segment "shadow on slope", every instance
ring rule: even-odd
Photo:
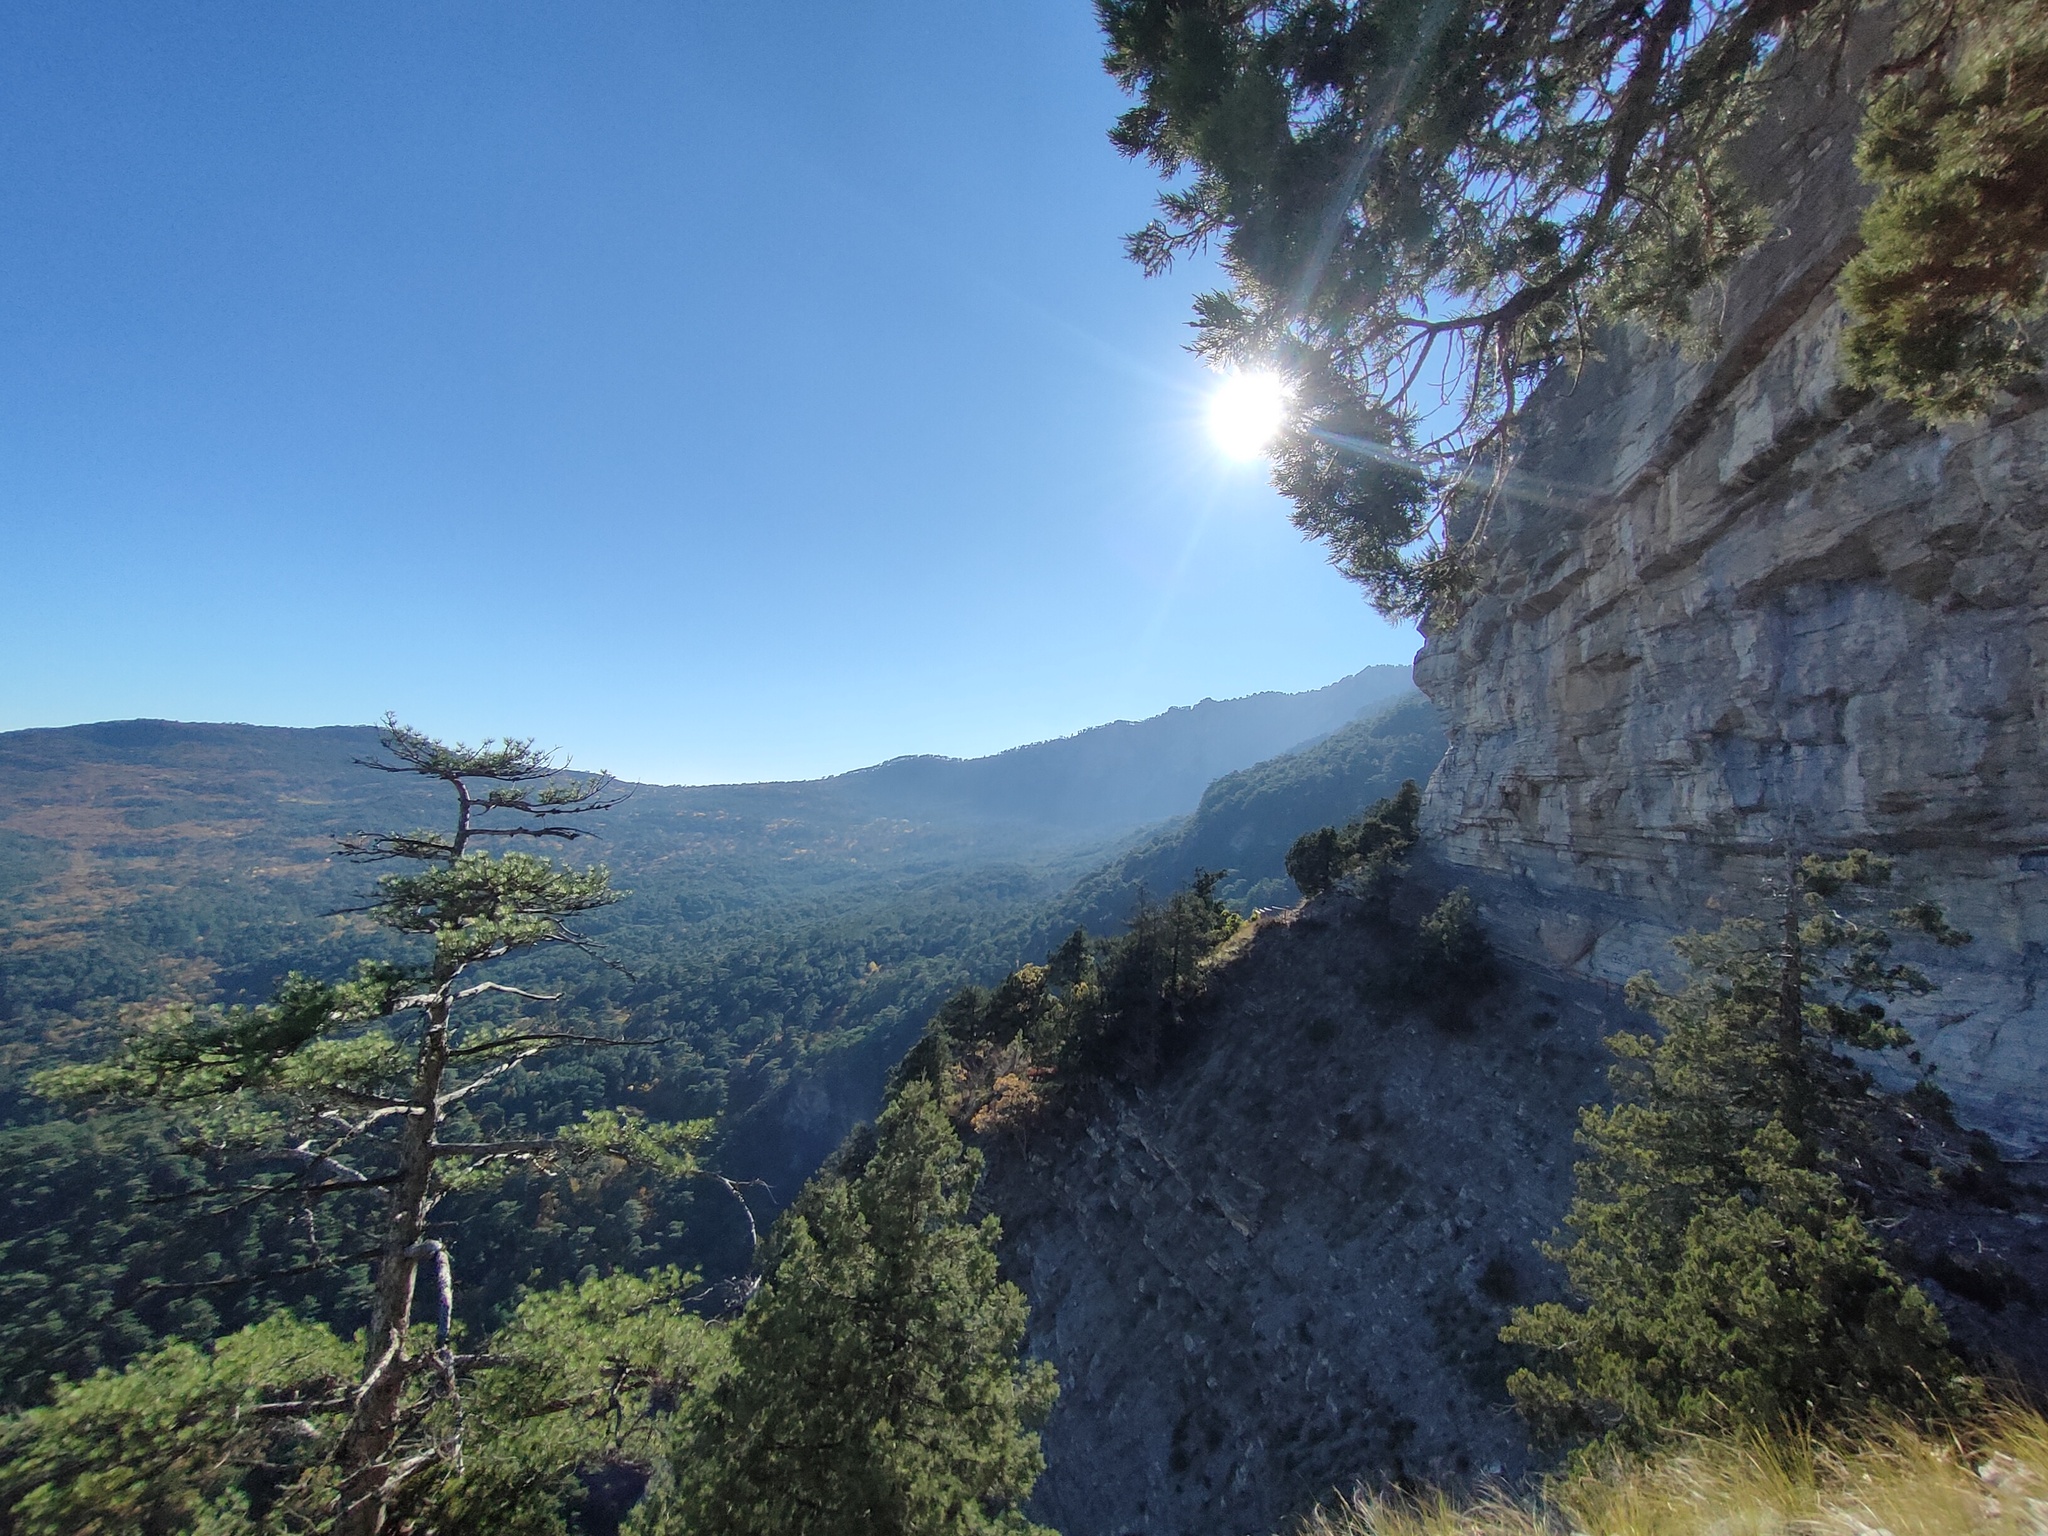
[[[1321,825],[1340,826],[1409,779],[1425,783],[1444,753],[1446,740],[1432,704],[1413,691],[1390,708],[1354,722],[1309,747],[1217,778],[1204,792],[1196,811],[1136,845],[1080,882],[1061,905],[1061,919],[1103,933],[1124,921],[1141,888],[1157,897],[1186,883],[1198,869],[1230,871],[1217,894],[1242,910],[1264,905],[1290,905],[1300,897],[1283,869],[1286,852],[1296,837]]]

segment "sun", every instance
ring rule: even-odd
[[[1214,439],[1228,456],[1246,461],[1261,456],[1285,419],[1291,392],[1287,381],[1273,372],[1260,370],[1231,372],[1223,377],[1210,400],[1207,423]]]

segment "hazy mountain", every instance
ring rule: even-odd
[[[904,757],[822,782],[847,803],[881,815],[992,826],[1027,826],[1064,836],[1113,834],[1188,812],[1216,777],[1295,749],[1329,734],[1413,687],[1407,665],[1383,665],[1364,669],[1324,688],[1299,694],[1270,692],[1224,701],[1209,699],[1136,722],[1120,721],[971,761],[931,756]]]
[[[1187,882],[1199,868],[1229,872],[1218,893],[1242,905],[1290,905],[1300,897],[1283,870],[1286,850],[1302,832],[1324,825],[1340,825],[1411,778],[1424,783],[1445,751],[1445,736],[1432,704],[1413,690],[1391,707],[1350,724],[1306,748],[1219,777],[1204,792],[1196,809],[1130,848],[1081,881],[1062,905],[1062,917],[1102,932],[1123,918],[1141,888],[1159,897]]]
[[[1108,929],[1137,879],[1163,890],[1219,853],[1263,871],[1304,824],[1347,814],[1411,767],[1421,729],[1350,728],[1202,793],[1192,778],[1325,732],[1357,701],[1383,702],[1387,668],[1310,695],[1211,703],[978,760],[913,759],[813,783],[633,788],[588,849],[612,865],[632,897],[594,922],[616,966],[551,954],[532,977],[564,995],[549,1015],[567,1027],[618,1028],[673,1042],[654,1055],[615,1053],[540,1065],[512,1090],[517,1111],[545,1124],[621,1103],[661,1118],[716,1117],[720,1168],[766,1181],[761,1215],[793,1193],[855,1121],[872,1113],[886,1073],[946,995],[1043,955],[1049,930],[1080,901]],[[234,1327],[283,1302],[346,1322],[347,1299],[317,1278],[215,1296],[216,1324],[186,1317],[175,1285],[208,1280],[220,1252],[259,1253],[268,1239],[256,1215],[189,1231],[170,1207],[138,1206],[123,1192],[176,1172],[172,1129],[150,1120],[73,1124],[19,1093],[24,1071],[102,1048],[126,1005],[147,998],[255,1000],[289,967],[334,976],[361,954],[365,935],[331,913],[359,895],[371,873],[328,857],[336,832],[441,821],[438,788],[360,768],[376,737],[365,727],[298,730],[138,721],[0,735],[0,1162],[37,1171],[0,1191],[0,1296],[50,1296],[72,1254],[97,1255],[91,1281],[0,1325],[0,1397],[33,1400],[46,1374],[118,1363],[162,1333]],[[733,1271],[747,1258],[745,1219],[722,1190],[670,1187],[652,1205],[606,1186],[557,1208],[538,1184],[452,1213],[470,1242],[497,1257],[465,1278],[461,1309],[481,1323],[528,1277],[565,1278],[591,1263]],[[1157,812],[1190,812],[1073,890]]]
[[[298,729],[138,720],[0,734],[0,1019],[178,990],[198,995],[263,993],[286,964],[318,968],[340,958],[338,926],[323,916],[362,887],[364,872],[328,858],[336,833],[439,819],[434,787],[358,767],[377,745],[370,727]],[[1017,899],[1058,889],[1139,828],[1191,809],[1210,780],[1332,731],[1407,685],[1405,667],[1371,667],[1323,690],[1202,703],[979,759],[907,758],[819,781],[690,787],[638,785],[603,821],[603,840],[589,844],[637,895],[612,921],[638,929],[704,922],[786,900],[846,902],[860,889],[882,898],[950,871],[1021,862],[1034,872],[1015,886]]]

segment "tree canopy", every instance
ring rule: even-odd
[[[451,1191],[487,1186],[515,1168],[641,1163],[673,1176],[689,1174],[706,1128],[600,1109],[554,1134],[493,1133],[479,1113],[529,1061],[559,1049],[624,1044],[623,1040],[464,1011],[497,998],[547,1006],[555,997],[476,975],[481,968],[526,950],[591,947],[574,920],[619,899],[603,866],[571,867],[518,845],[569,842],[585,834],[573,819],[610,804],[609,778],[570,776],[528,740],[448,746],[388,720],[384,754],[363,766],[437,781],[454,794],[454,813],[446,829],[361,833],[341,841],[344,856],[387,869],[356,913],[401,940],[405,959],[364,959],[343,982],[289,974],[267,1004],[225,1009],[166,1008],[144,1019],[104,1061],[54,1068],[33,1080],[38,1093],[70,1103],[167,1106],[187,1117],[192,1141],[247,1173],[187,1191],[199,1212],[280,1200],[300,1207],[312,1233],[315,1207],[338,1197],[349,1211],[338,1248],[313,1240],[310,1268],[373,1264],[361,1372],[335,1446],[337,1530],[348,1536],[375,1536],[407,1481],[461,1458],[460,1376],[467,1364],[453,1349],[454,1234],[431,1219]],[[433,1332],[423,1341],[414,1331],[415,1283],[428,1279]]]
[[[346,1429],[359,1366],[357,1349],[324,1326],[281,1312],[204,1345],[174,1340],[113,1371],[58,1385],[51,1402],[0,1422],[0,1525],[19,1536],[169,1536],[194,1531],[220,1536],[329,1530],[335,1517],[336,1451]],[[675,1411],[723,1374],[723,1332],[687,1311],[691,1278],[669,1269],[644,1277],[616,1275],[528,1295],[480,1353],[487,1361],[459,1406],[446,1398],[426,1405],[426,1428],[438,1439],[460,1433],[462,1455],[443,1457],[394,1492],[394,1513],[405,1526],[448,1536],[566,1536],[569,1512],[589,1501],[584,1478],[646,1470],[656,1461]]]
[[[1884,1007],[1893,996],[1929,990],[1925,973],[1891,958],[1893,929],[1916,930],[1947,946],[1969,941],[1926,902],[1895,910],[1889,924],[1847,913],[1848,899],[1889,882],[1891,865],[1859,849],[1839,859],[1809,856],[1790,869],[1777,923],[1737,917],[1677,945],[1693,974],[1675,994],[1639,977],[1631,998],[1653,1014],[1662,1032],[1615,1036],[1617,1103],[1583,1110],[1576,1195],[1567,1220],[1576,1240],[1547,1251],[1563,1263],[1579,1306],[1548,1303],[1519,1311],[1502,1337],[1532,1348],[1536,1361],[1508,1384],[1537,1431],[1560,1439],[1593,1436],[1637,1450],[1675,1432],[1836,1424],[1876,1411],[1932,1417],[1965,1403],[1969,1391],[1935,1308],[1888,1263],[1836,1172],[1837,1147],[1857,1141],[1867,1078],[1831,1050],[1837,1042],[1875,1048],[1904,1042]]]
[[[1414,615],[1462,589],[1487,509],[1506,486],[1517,410],[1545,380],[1596,355],[1605,328],[1629,320],[1669,333],[1689,328],[1701,286],[1724,277],[1770,230],[1757,188],[1744,184],[1737,151],[1769,88],[1803,52],[1837,53],[1862,5],[1841,0],[1097,0],[1111,73],[1137,98],[1111,137],[1175,183],[1128,249],[1149,273],[1213,243],[1229,284],[1197,299],[1195,350],[1220,366],[1276,371],[1292,384],[1295,410],[1276,447],[1273,473],[1299,524],[1388,615]],[[1942,63],[1959,44],[1956,7],[1933,6],[1935,39],[1893,65],[1868,169],[1919,177],[1881,255],[1850,290],[1867,323],[1861,377],[1882,389],[1950,409],[1980,404],[1989,378],[2008,379],[2020,351],[2014,325],[2039,309],[2043,224],[2030,159],[2047,81],[2021,28],[1948,78]],[[1919,329],[1904,343],[1883,340],[1919,305]],[[1970,376],[1959,390],[1928,381],[1960,368]],[[2003,15],[2007,0],[1983,0],[1982,13]],[[1967,267],[1967,293],[1945,293]]]
[[[973,1222],[969,1207],[983,1162],[979,1151],[963,1147],[928,1082],[905,1083],[854,1155],[813,1182],[779,1226],[771,1268],[732,1337],[733,1372],[709,1399],[677,1462],[675,1501],[647,1522],[660,1535],[788,1536],[1049,1536],[1020,1510],[1043,1466],[1037,1431],[1055,1397],[1052,1367],[1017,1359],[1027,1315],[1023,1295],[997,1275],[995,1216]]]

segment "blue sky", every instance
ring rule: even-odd
[[[1086,0],[904,0],[886,5],[641,3],[24,3],[0,14],[0,729],[144,715],[302,725],[400,715],[440,734],[530,733],[636,778],[691,782],[814,775],[917,750],[970,755],[1207,697],[1311,687],[1415,649],[1293,532],[1260,467],[1224,460],[1202,430],[1207,375],[1182,349],[1197,270],[1147,282],[1121,255],[1118,236],[1145,219],[1156,183],[1104,139],[1123,98],[1104,74]]]

